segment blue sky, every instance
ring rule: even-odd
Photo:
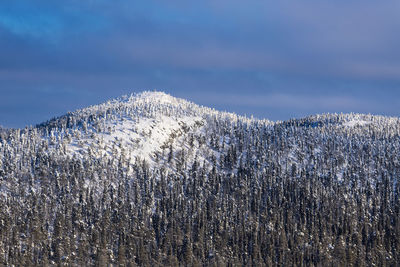
[[[215,0],[191,1],[185,0],[108,1],[102,0],[26,1],[14,0],[0,2],[0,125],[8,127],[22,127],[35,124],[70,111],[129,93],[156,89],[215,108],[275,120],[283,120],[317,113],[336,112],[357,112],[400,116],[400,2],[396,0],[347,0],[327,1]]]

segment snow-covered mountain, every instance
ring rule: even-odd
[[[153,167],[159,162],[165,162],[171,147],[178,151],[190,148],[190,164],[196,158],[202,163],[209,160],[213,154],[217,158],[222,151],[218,151],[225,143],[229,144],[232,136],[217,129],[221,123],[226,131],[238,126],[245,127],[263,127],[267,131],[273,131],[274,128],[292,126],[327,130],[333,133],[337,131],[355,134],[363,134],[369,131],[388,131],[398,135],[399,125],[399,118],[358,114],[332,114],[320,115],[283,122],[273,122],[266,120],[251,119],[231,113],[221,112],[205,107],[199,106],[186,100],[175,98],[162,92],[144,92],[139,94],[121,97],[100,105],[92,106],[49,121],[38,126],[41,130],[42,136],[48,143],[51,150],[68,156],[106,158],[114,158],[123,156],[134,164],[138,159],[145,160]],[[209,140],[210,135],[219,140]],[[194,141],[203,139],[204,143]],[[219,149],[214,149],[216,144]]]
[[[372,264],[382,263],[395,266],[400,260],[400,186],[400,118],[357,114],[327,114],[276,122],[245,117],[200,106],[161,92],[144,92],[75,111],[30,128],[0,131],[0,265],[43,265],[47,264],[82,265],[108,264],[167,265],[315,265]]]
[[[191,165],[195,159],[201,164],[210,162],[211,157],[219,157],[220,153],[208,140],[208,135],[220,135],[215,131],[220,123],[226,125],[245,124],[243,125],[260,124],[269,128],[273,123],[266,120],[256,120],[242,117],[232,113],[221,112],[205,107],[200,106],[185,100],[176,98],[162,92],[144,92],[136,95],[125,96],[100,105],[93,106],[73,112],[61,117],[53,119],[38,126],[43,139],[48,143],[50,152],[83,159],[92,158],[117,158],[122,157],[133,164],[139,160],[144,160],[154,169],[167,162],[169,158],[184,151],[187,163]],[[221,135],[216,142],[228,142],[229,136]],[[170,164],[169,168],[173,168]]]
[[[313,153],[318,154],[324,153],[325,139],[334,139],[339,138],[338,142],[347,142],[354,135],[368,139],[373,135],[399,135],[399,118],[358,114],[329,114],[312,116],[302,119],[297,119],[284,122],[273,122],[266,120],[251,119],[231,113],[221,112],[180,99],[171,96],[162,92],[144,92],[139,94],[127,96],[99,105],[89,107],[39,125],[43,137],[49,145],[49,149],[54,153],[88,160],[92,158],[103,159],[108,159],[122,158],[133,164],[140,160],[145,160],[152,170],[162,167],[175,170],[174,164],[182,153],[185,157],[186,166],[191,166],[196,160],[201,167],[205,163],[208,169],[212,168],[211,160],[222,161],[230,146],[241,145],[236,132],[243,129],[245,136],[251,134],[251,138],[261,138],[260,134],[270,134],[278,129],[284,127],[287,134],[294,129],[304,136],[311,135],[315,139]],[[306,155],[310,153],[305,147],[300,147],[296,136],[290,136],[285,142],[290,143],[289,147],[276,156],[281,164],[290,165],[294,164],[298,168],[304,168],[311,165],[310,161],[298,155]],[[243,160],[259,160],[253,151],[259,145],[255,144],[239,156]],[[341,177],[349,165],[345,163],[334,171],[336,176]],[[238,171],[237,165],[234,167],[231,171]]]

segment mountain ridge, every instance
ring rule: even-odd
[[[243,118],[261,121],[266,121],[272,123],[281,123],[305,120],[324,120],[328,123],[332,118],[336,118],[339,116],[344,116],[350,119],[355,118],[368,118],[368,120],[373,120],[377,121],[390,120],[394,122],[399,122],[399,118],[391,116],[377,115],[358,113],[326,113],[311,115],[300,118],[293,118],[286,120],[271,121],[266,118],[256,118],[239,115],[233,112],[221,111],[216,110],[216,109],[198,105],[193,102],[180,98],[174,97],[162,91],[144,91],[140,93],[134,93],[109,100],[103,103],[97,104],[71,112],[67,112],[67,114],[59,116],[38,124],[34,127],[42,127],[54,121],[73,115],[81,113],[86,113],[87,116],[93,115],[97,112],[104,111],[104,109],[113,105],[129,105],[134,104],[135,101],[146,103],[156,103],[169,104],[176,107],[183,104],[185,108],[192,106],[205,110],[211,113],[217,112],[231,115]]]
[[[54,149],[58,149],[60,143],[65,144],[63,149],[67,155],[83,158],[88,155],[99,158],[106,157],[119,157],[122,153],[131,163],[145,159],[154,169],[159,167],[158,161],[164,162],[168,161],[166,151],[173,146],[179,151],[188,146],[190,136],[206,138],[207,132],[212,132],[218,121],[228,120],[230,124],[240,124],[249,126],[257,125],[270,131],[279,126],[287,127],[291,126],[318,128],[326,127],[332,131],[351,128],[370,129],[377,132],[400,124],[398,118],[360,114],[326,114],[309,116],[304,118],[279,122],[250,118],[227,112],[221,112],[211,108],[200,106],[186,100],[173,97],[163,92],[146,91],[141,93],[128,95],[72,112],[38,126],[39,129],[46,129],[45,138],[50,138]],[[189,161],[191,165],[196,157],[202,162],[210,164],[211,155],[218,157],[220,153],[209,144],[207,143],[193,150]],[[359,134],[365,134],[363,130]]]

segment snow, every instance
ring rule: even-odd
[[[72,155],[76,154],[78,155],[85,154],[89,151],[102,157],[115,157],[124,154],[133,164],[137,158],[143,159],[152,164],[155,160],[155,153],[163,150],[169,147],[169,143],[174,141],[173,139],[184,134],[187,131],[196,127],[195,125],[204,125],[203,117],[193,116],[185,116],[176,118],[165,116],[160,116],[157,118],[139,118],[136,120],[129,118],[122,118],[117,121],[108,121],[106,126],[111,132],[105,133],[89,134],[82,138],[73,140],[67,147],[68,152]]]
[[[350,127],[361,126],[365,126],[372,123],[371,121],[361,120],[360,120],[355,119],[351,120],[343,124],[343,126]]]
[[[179,100],[176,98],[163,92],[158,92],[154,91],[154,92],[149,91],[145,91],[135,97],[135,99],[139,101],[155,103],[170,104],[175,105],[173,104],[178,104]],[[132,96],[128,99],[134,99],[134,97]]]

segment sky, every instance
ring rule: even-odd
[[[182,0],[59,0],[14,0],[0,2],[0,125],[7,127],[23,127],[36,124],[71,111],[124,95],[149,90],[156,90],[221,110],[273,120],[285,120],[319,113],[338,112],[353,112],[400,116],[400,0],[337,0],[333,1],[309,0],[300,1],[280,0],[204,0],[200,1]]]

